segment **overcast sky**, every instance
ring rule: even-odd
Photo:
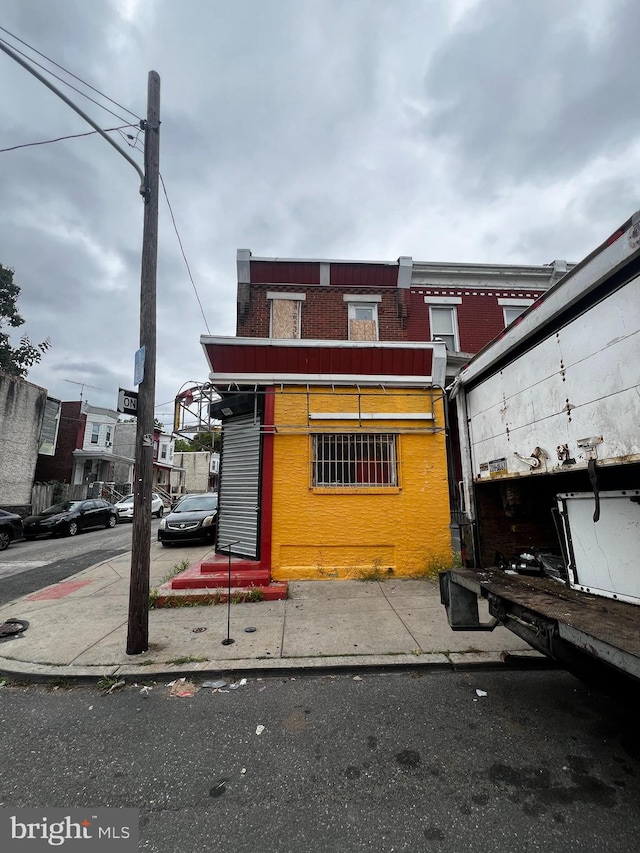
[[[640,3],[630,0],[90,0],[0,0],[0,25],[143,118],[146,114],[147,71],[156,69],[162,80],[161,170],[204,312],[204,319],[173,230],[166,203],[161,198],[159,235],[157,415],[170,425],[173,399],[184,382],[209,378],[200,334],[235,334],[236,249],[249,247],[255,255],[393,260],[404,254],[421,261],[543,264],[555,259],[580,260],[639,207],[637,190],[640,161],[637,46],[640,35]],[[118,387],[133,388],[133,357],[139,341],[139,289],[143,207],[134,169],[98,135],[0,153],[0,264],[14,268],[25,331],[35,343],[49,336],[54,344],[28,378],[62,400],[79,399],[81,388],[91,404],[115,408]],[[0,149],[89,130],[85,122],[5,54],[0,53]],[[125,123],[56,82],[105,129]],[[137,121],[118,107],[101,101],[129,121]],[[28,50],[0,30],[9,44]]]

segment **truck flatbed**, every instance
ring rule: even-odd
[[[568,585],[549,578],[510,574],[498,569],[459,569],[441,574],[441,597],[446,607],[451,628],[465,630],[461,622],[472,622],[465,629],[488,630],[501,623],[544,653],[566,664],[567,646],[575,647],[585,654],[636,678],[640,678],[640,607],[620,601],[573,590]],[[488,599],[490,613],[497,622],[483,626],[477,618],[477,596]],[[469,595],[475,596],[475,615]]]

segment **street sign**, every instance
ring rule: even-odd
[[[131,391],[120,388],[118,396],[117,411],[121,413],[137,416],[138,396],[138,391]]]
[[[145,346],[143,346],[138,350],[136,351],[134,361],[134,384],[138,385],[144,380],[145,354]]]

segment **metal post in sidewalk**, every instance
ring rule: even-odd
[[[230,618],[231,596],[231,547],[239,543],[240,539],[236,541],[228,544],[226,550],[228,550],[228,587],[227,610],[227,637],[222,640],[222,645],[230,645],[234,643],[234,639],[230,638]]]

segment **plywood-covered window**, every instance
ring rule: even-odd
[[[350,303],[348,307],[349,327],[349,339],[359,341],[373,341],[378,340],[378,326],[377,303]]]
[[[301,305],[304,300],[304,294],[270,293],[266,295],[271,305],[270,314],[270,337],[281,339],[299,339],[301,335]]]
[[[347,434],[317,434],[313,436],[312,485],[318,487],[363,487],[390,486],[394,487],[398,485],[397,467],[396,436],[392,434]]]

